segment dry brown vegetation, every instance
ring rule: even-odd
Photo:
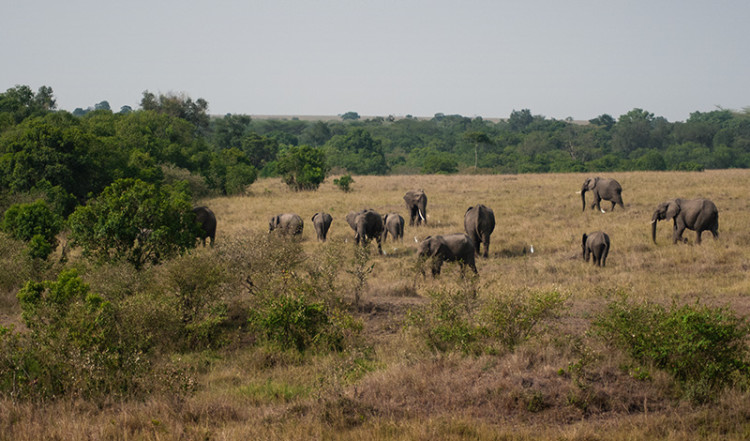
[[[260,180],[251,186],[246,196],[201,200],[216,213],[219,224],[216,248],[195,250],[197,254],[220,253],[241,239],[267,234],[269,217],[279,213],[296,212],[306,221],[301,245],[308,260],[334,258],[341,269],[336,276],[338,295],[353,304],[356,284],[350,272],[354,258],[351,230],[343,218],[349,211],[371,208],[382,213],[399,212],[407,219],[404,243],[386,241],[383,256],[370,255],[374,267],[358,305],[349,310],[362,324],[361,344],[345,352],[317,354],[276,353],[237,332],[234,340],[219,350],[185,353],[171,362],[191,368],[196,384],[195,393],[183,396],[155,395],[146,399],[91,403],[77,398],[38,403],[0,401],[0,439],[32,440],[43,439],[361,439],[365,440],[436,439],[686,440],[699,439],[748,439],[750,432],[750,392],[731,387],[710,404],[695,405],[677,397],[676,386],[666,373],[653,370],[648,380],[635,378],[624,355],[607,348],[588,332],[592,318],[611,300],[624,293],[635,300],[728,307],[739,316],[750,316],[750,170],[727,170],[700,172],[635,172],[607,174],[622,183],[626,211],[604,202],[605,214],[588,209],[581,213],[580,186],[587,174],[356,177],[350,193],[341,192],[328,180],[315,192],[291,192],[278,180]],[[537,331],[513,350],[486,351],[478,354],[434,351],[407,324],[410,313],[428,304],[431,292],[471,290],[480,304],[498,295],[522,296],[542,292],[558,292],[566,299],[562,314],[541,324]],[[466,208],[479,202],[493,208],[497,221],[488,259],[477,259],[479,279],[460,279],[457,265],[446,264],[439,279],[418,275],[414,242],[430,235],[463,231],[463,215]],[[671,223],[659,223],[656,244],[650,242],[650,217],[657,204],[673,197],[713,199],[719,209],[720,238],[714,242],[706,231],[702,246],[695,245],[695,232],[685,231],[690,244],[671,244]],[[581,234],[599,230],[609,233],[612,244],[606,268],[598,268],[581,260]],[[402,194],[413,188],[423,188],[428,196],[428,226],[410,228]],[[317,211],[328,211],[334,218],[327,243],[317,243],[310,218]],[[0,303],[2,322],[20,322],[11,293],[3,293]],[[88,281],[96,288],[136,277],[109,273],[89,276]]]

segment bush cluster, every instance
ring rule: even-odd
[[[456,350],[466,353],[493,353],[501,351],[511,351],[527,339],[540,335],[539,325],[555,318],[561,313],[566,297],[556,291],[545,292],[497,294],[487,300],[478,300],[476,291],[472,289],[430,291],[430,304],[424,309],[410,312],[408,322],[422,337],[429,347],[441,352]]]
[[[748,341],[750,326],[745,319],[737,317],[727,309],[699,305],[673,305],[669,308],[649,302],[637,303],[624,299],[610,303],[605,311],[594,322],[594,328],[613,346],[625,352],[645,369],[652,367],[667,371],[682,388],[685,395],[693,401],[703,402],[714,398],[719,390],[735,383],[746,384],[750,376],[750,347]]]

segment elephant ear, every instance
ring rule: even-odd
[[[438,240],[438,245],[434,247],[431,251],[431,256],[435,257],[440,255],[444,255],[444,256],[449,254],[449,251],[447,246],[441,239],[439,242]]]
[[[471,206],[469,207],[468,207],[465,213],[466,216],[466,212],[467,213],[475,207]]]
[[[314,222],[316,217],[321,213],[319,212],[316,213],[312,216],[311,221]]]
[[[672,219],[680,213],[681,207],[679,201],[680,200],[674,200],[669,203],[666,212],[666,219]]]
[[[583,233],[582,240],[582,246],[585,248],[588,236],[586,233]]]

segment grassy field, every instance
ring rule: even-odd
[[[278,179],[259,180],[243,196],[203,200],[218,216],[216,247],[196,250],[196,254],[222,253],[240,242],[266,236],[271,215],[296,212],[306,221],[301,246],[308,262],[325,259],[334,264],[336,292],[362,327],[359,346],[343,352],[314,354],[275,353],[236,332],[232,342],[217,350],[186,353],[173,357],[193,372],[196,392],[180,398],[157,395],[147,399],[92,403],[78,398],[37,404],[0,400],[0,439],[101,439],[154,440],[211,439],[351,439],[380,440],[447,439],[674,440],[750,438],[750,394],[745,387],[728,388],[710,404],[695,404],[679,397],[674,383],[666,373],[652,368],[648,379],[638,379],[624,355],[607,347],[590,333],[592,319],[619,296],[666,305],[699,304],[727,308],[739,316],[750,317],[750,170],[725,170],[700,172],[637,172],[601,174],[621,182],[626,210],[603,203],[605,214],[587,208],[582,213],[579,189],[587,174],[354,177],[353,192],[343,193],[328,180],[315,192],[292,192]],[[558,313],[539,322],[533,333],[513,348],[473,352],[441,351],[429,346],[409,322],[416,312],[428,309],[440,292],[463,293],[470,312],[499,297],[525,298],[536,293],[557,293],[564,302]],[[488,259],[477,259],[479,278],[461,278],[457,264],[445,264],[441,278],[421,277],[417,271],[416,242],[429,235],[462,232],[464,210],[481,202],[494,210],[497,222]],[[386,241],[382,257],[373,248],[365,266],[373,265],[356,305],[356,262],[351,231],[344,218],[348,212],[365,208],[399,213],[407,219],[404,242]],[[671,244],[672,222],[659,222],[656,245],[651,240],[650,218],[658,203],[675,197],[712,199],[719,209],[719,240],[704,232],[702,245],[695,245],[695,232],[685,231],[689,244]],[[608,232],[612,243],[606,268],[598,268],[581,260],[581,235],[598,230]],[[428,196],[428,226],[410,227],[402,196],[408,189],[423,188]],[[327,243],[317,243],[310,218],[318,211],[328,211],[334,218]],[[1,320],[18,324],[20,312],[7,292],[0,303]],[[247,290],[240,286],[229,288],[239,306]],[[104,277],[88,277],[93,286],[102,286]]]

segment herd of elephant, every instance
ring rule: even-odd
[[[702,231],[710,231],[715,239],[718,237],[718,210],[716,206],[711,200],[702,198],[689,200],[678,198],[659,203],[652,216],[652,240],[656,243],[656,225],[658,221],[673,219],[673,243],[682,242],[687,243],[687,239],[682,237],[684,230],[688,229],[696,232],[696,243],[700,244]],[[594,201],[591,206],[605,213],[600,204],[603,199],[612,203],[611,211],[618,205],[625,209],[622,199],[622,187],[615,179],[597,177],[585,179],[580,193],[582,200],[582,207],[585,212],[586,205],[585,195],[588,190],[594,195]],[[591,257],[594,265],[605,266],[610,247],[610,237],[604,232],[598,231],[590,234],[582,234],[582,252],[584,260],[588,262]]]
[[[467,265],[476,275],[475,256],[489,257],[490,237],[495,227],[495,217],[492,209],[482,204],[478,204],[467,209],[464,215],[464,233],[429,236],[418,243],[418,254],[421,259],[432,258],[432,276],[438,275],[444,262],[454,261],[460,263],[462,275]],[[702,231],[709,231],[718,238],[718,211],[716,205],[708,199],[687,200],[678,198],[660,203],[652,215],[652,240],[656,243],[656,222],[673,219],[673,243],[688,241],[681,237],[685,229],[696,231],[696,242],[700,244]],[[357,245],[366,243],[373,239],[377,242],[378,252],[383,255],[382,244],[390,233],[394,240],[403,240],[405,220],[399,213],[381,214],[369,208],[347,214],[346,220],[354,232],[354,238]],[[605,212],[600,205],[602,200],[611,202],[613,210],[618,205],[625,209],[622,197],[622,187],[615,179],[595,177],[585,180],[580,192],[584,211],[586,207],[586,192],[592,192],[594,199],[590,207]],[[606,232],[597,231],[582,236],[582,257],[587,263],[591,258],[596,266],[605,266],[610,247],[610,238]],[[427,197],[423,190],[410,190],[403,197],[409,212],[410,226],[427,224]],[[303,219],[295,213],[283,213],[272,217],[269,221],[269,232],[277,231],[285,235],[301,235],[304,227]],[[206,238],[210,238],[213,246],[216,230],[216,217],[208,207],[198,207],[193,210],[202,232],[199,237],[205,246]],[[319,241],[325,241],[333,219],[329,213],[320,212],[314,214],[311,219]]]

